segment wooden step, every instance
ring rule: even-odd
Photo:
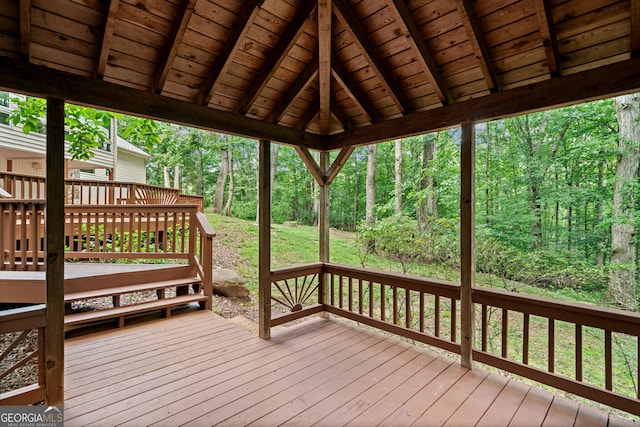
[[[64,298],[65,302],[70,302],[87,299],[112,296],[116,296],[136,292],[151,291],[174,287],[187,286],[193,284],[200,284],[201,280],[196,277],[188,277],[186,278],[176,279],[161,281],[137,284],[122,286],[77,292],[66,294]]]
[[[166,317],[170,316],[170,308],[191,303],[206,301],[208,297],[201,294],[193,294],[164,299],[138,304],[127,306],[122,306],[109,309],[87,312],[77,313],[66,315],[64,320],[65,326],[75,325],[95,322],[118,318],[120,327],[124,326],[124,320],[125,316],[163,309]]]

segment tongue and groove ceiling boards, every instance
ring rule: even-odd
[[[469,120],[487,119],[640,89],[640,0],[129,0],[0,0],[0,86],[121,111],[318,149],[334,149],[433,130]]]

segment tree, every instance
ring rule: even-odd
[[[220,165],[215,187],[215,191],[213,207],[213,213],[221,213],[223,205],[225,187],[229,170],[229,150],[225,148],[221,152],[221,156]]]
[[[370,227],[375,221],[376,185],[376,171],[377,149],[377,144],[372,144],[368,146],[367,159],[366,186],[365,224]]]
[[[613,197],[611,239],[611,267],[609,285],[609,293],[616,303],[627,309],[633,310],[637,308],[635,266],[636,255],[635,238],[635,207],[636,203],[638,166],[640,161],[640,93],[621,96],[615,99],[615,104],[619,128],[619,137],[615,184]]]
[[[402,212],[402,177],[403,173],[402,166],[402,140],[396,138],[394,148],[395,146],[395,157],[394,155],[395,163],[395,185],[394,200],[395,200],[394,213],[399,216]]]
[[[225,205],[225,216],[231,216],[231,208],[233,199],[235,192],[235,185],[233,163],[233,156],[232,158],[233,151],[229,149],[228,154],[228,159],[229,181],[229,186],[227,198],[227,201]]]

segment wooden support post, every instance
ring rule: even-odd
[[[270,178],[270,141],[266,140],[260,140],[259,145],[259,180],[258,184],[259,194],[259,205],[258,209],[259,213],[259,336],[266,339],[270,337],[271,303],[271,280],[270,275],[271,271],[270,260],[271,253],[270,248],[271,211]]]
[[[475,257],[474,253],[475,225],[475,139],[473,122],[462,123],[461,160],[460,164],[461,172],[460,225],[461,273],[460,305],[461,319],[461,366],[472,370],[473,364],[472,354],[474,337],[474,308],[472,300],[472,294],[475,278]]]
[[[330,198],[330,184],[326,182],[319,185],[319,248],[319,261],[325,263],[330,262],[330,222],[329,218]],[[320,303],[327,304],[329,291],[327,284],[326,276],[323,272],[320,277],[321,282],[320,296],[319,294]],[[329,152],[320,152],[320,169],[324,175],[328,170],[330,165]],[[326,313],[322,315],[326,317]]]
[[[63,405],[64,339],[64,249],[64,177],[65,167],[64,154],[65,150],[64,117],[64,100],[49,98],[47,102],[46,178],[47,197],[46,208],[46,289],[45,359],[46,405],[51,406]]]

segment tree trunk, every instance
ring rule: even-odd
[[[420,183],[420,193],[426,193],[418,208],[417,217],[419,230],[423,232],[430,218],[438,218],[437,184],[431,172],[432,168],[432,163],[435,159],[437,154],[436,138],[431,135],[425,135],[423,139],[422,164],[422,177]]]
[[[603,247],[603,243],[601,237],[601,233],[598,229],[599,238],[597,239],[596,260],[596,266],[604,266]],[[604,173],[603,168],[600,163],[598,166],[598,191],[601,195],[604,182]],[[603,203],[601,198],[598,198],[597,207],[597,223],[601,225],[604,218],[603,211]]]
[[[395,201],[394,213],[399,216],[402,212],[402,139],[396,139],[395,142]]]
[[[180,189],[180,167],[177,163],[175,166],[174,164],[174,189]]]
[[[213,213],[220,213],[222,212],[224,197],[224,191],[226,184],[228,174],[229,158],[229,149],[224,149],[221,153],[220,170],[216,181],[215,194],[213,208]]]
[[[372,225],[375,221],[375,213],[374,209],[376,200],[376,171],[377,145],[373,144],[368,146],[366,183],[366,196],[365,219],[365,224],[368,226]]]
[[[231,216],[231,208],[234,195],[235,191],[235,185],[234,178],[233,163],[232,152],[230,149],[228,152],[228,160],[229,182],[229,186],[226,204],[225,205],[225,216]]]
[[[171,182],[169,170],[167,166],[165,166],[163,170],[164,174],[164,186],[168,188],[172,187],[171,186]]]
[[[615,106],[618,120],[619,132],[618,155],[614,188],[612,211],[611,248],[611,270],[608,290],[610,295],[616,303],[626,309],[633,310],[637,309],[636,294],[635,261],[636,257],[634,236],[635,232],[635,195],[634,186],[638,171],[640,156],[640,94],[634,94],[615,97]]]
[[[276,172],[277,164],[277,160],[279,148],[279,144],[271,144],[272,146],[270,154],[270,206],[272,206],[273,194],[273,189]],[[257,207],[256,218],[256,225],[259,221],[259,214],[260,208],[259,203]],[[258,153],[259,151],[259,142],[258,144]]]

